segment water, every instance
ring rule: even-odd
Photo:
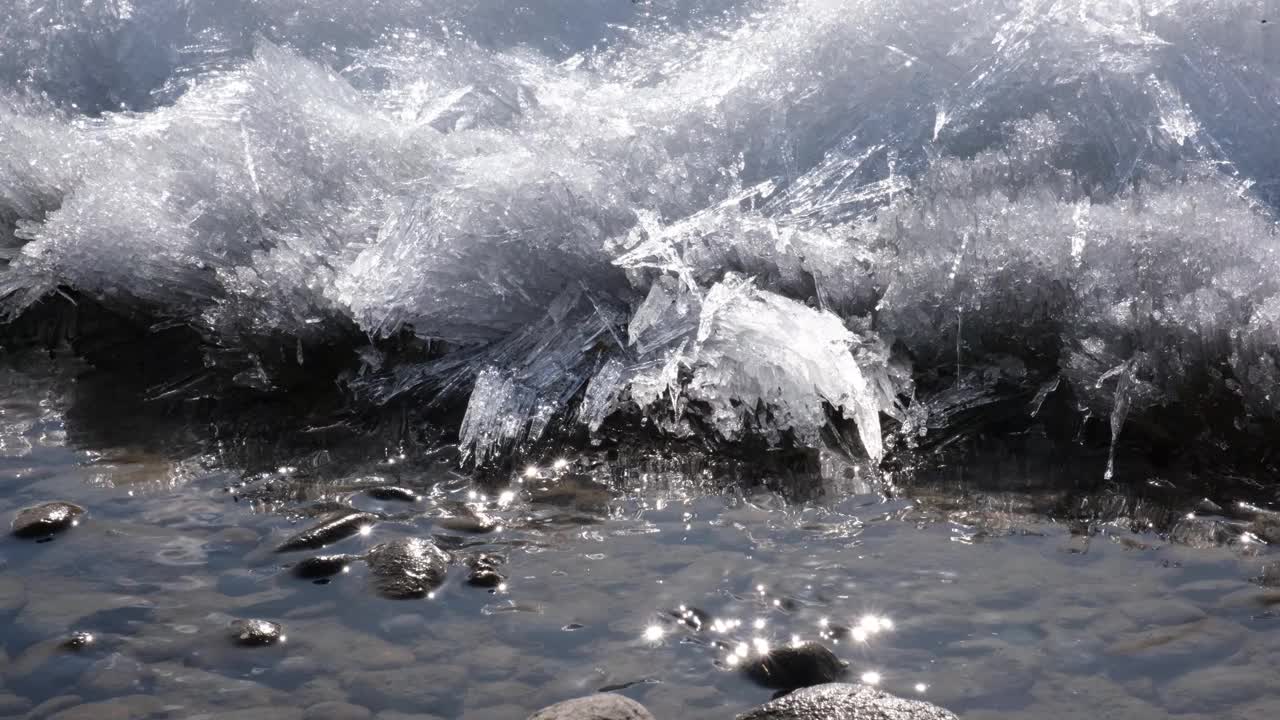
[[[101,376],[72,361],[27,357],[3,370],[1,513],[56,497],[89,507],[90,519],[47,544],[6,537],[1,548],[3,706],[16,718],[40,703],[126,702],[131,717],[185,717],[261,706],[284,718],[313,703],[341,700],[378,712],[424,712],[446,718],[520,718],[551,702],[611,687],[646,704],[658,717],[725,718],[769,699],[732,667],[733,645],[822,639],[851,664],[851,673],[903,696],[923,696],[970,718],[1268,716],[1280,701],[1273,678],[1280,596],[1254,582],[1276,553],[1243,533],[1135,532],[1133,527],[1161,521],[1156,501],[1098,489],[1073,489],[1072,472],[1042,459],[1004,459],[906,476],[894,493],[860,475],[783,466],[753,474],[719,461],[654,452],[642,461],[582,452],[498,477],[477,478],[455,470],[456,450],[417,447],[368,452],[354,432],[316,444],[303,432],[267,438],[210,431],[211,424],[173,413],[166,422],[107,402]],[[269,551],[308,520],[299,516],[328,499],[395,516],[330,548],[351,553],[394,537],[434,535],[460,552],[491,551],[507,556],[505,586],[493,592],[467,585],[458,566],[432,599],[394,601],[377,598],[359,566],[323,585],[291,576],[286,565],[300,557]],[[257,616],[284,624],[287,642],[265,650],[235,647],[226,640],[227,622]],[[484,535],[450,531],[442,519],[462,502],[485,503],[502,527]],[[413,488],[425,497],[419,504],[374,500],[355,489],[377,480]],[[76,653],[49,648],[72,629],[95,633],[97,643]],[[670,612],[685,607],[707,613],[701,632],[678,624]],[[1069,509],[1116,503],[1127,497],[1126,513]],[[293,458],[294,467],[261,469],[265,459]]]
[[[549,0],[531,5],[509,0],[8,0],[0,28],[0,513],[59,498],[89,507],[89,518],[52,542],[0,542],[0,716],[190,717],[236,709],[294,718],[314,703],[348,701],[370,712],[507,719],[597,688],[619,688],[667,718],[728,717],[767,698],[734,667],[759,648],[820,637],[851,663],[851,676],[976,717],[1274,717],[1274,682],[1280,504],[1272,439],[1280,429],[1280,8],[1275,0]],[[332,549],[354,553],[397,538],[432,537],[457,560],[431,599],[391,602],[374,593],[363,562],[322,584],[294,577],[276,545],[340,507],[375,512],[378,521]],[[249,616],[283,623],[288,640],[273,648],[232,647],[227,624]],[[478,553],[504,555],[505,584],[491,592],[464,582]],[[387,483],[423,497],[411,502],[375,499],[366,489]],[[58,646],[70,631],[92,632],[98,641],[74,653]],[[704,629],[675,622],[695,607]]]

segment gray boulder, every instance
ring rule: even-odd
[[[569,700],[545,708],[530,716],[527,720],[654,720],[653,716],[639,703],[620,695],[608,693],[603,693]]]
[[[58,501],[24,509],[17,514],[12,523],[12,533],[16,536],[26,538],[42,538],[74,527],[85,513],[85,509],[75,504]]]
[[[958,720],[953,713],[927,702],[900,698],[866,685],[831,683],[798,690],[739,716],[735,720]]]

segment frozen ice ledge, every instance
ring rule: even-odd
[[[106,366],[132,353],[159,393],[288,392],[338,385],[358,405],[411,407],[452,424],[473,461],[494,462],[559,437],[603,437],[619,427],[713,443],[836,448],[874,460],[978,432],[1018,432],[1035,423],[1066,439],[1149,454],[1214,453],[1233,462],[1266,464],[1280,406],[1280,14],[1273,0],[967,0],[640,1],[592,4],[551,2],[535,13],[512,0],[388,0],[355,12],[324,1],[18,0],[0,35],[0,302],[8,323],[4,343],[67,341]]]

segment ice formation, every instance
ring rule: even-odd
[[[458,435],[479,462],[561,431],[599,432],[614,416],[633,416],[671,435],[818,446],[852,425],[865,454],[879,461],[889,425],[926,433],[978,398],[1025,394],[1038,414],[1049,392],[1067,395],[1071,412],[1104,424],[1113,448],[1126,432],[1160,436],[1259,427],[1280,419],[1280,240],[1280,13],[1274,0],[604,0],[523,4],[505,0],[186,0],[11,0],[0,40],[0,308],[12,319],[52,298],[89,299],[113,311],[198,333],[209,370],[264,390],[284,368],[306,371],[313,353],[350,348],[349,385],[365,400],[465,405]],[[427,350],[395,353],[406,337]]]

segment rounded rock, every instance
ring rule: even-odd
[[[954,714],[942,708],[923,701],[903,699],[865,685],[833,683],[814,686],[798,690],[738,716],[736,720],[869,720],[958,720]]]
[[[472,513],[440,518],[436,521],[440,527],[457,532],[461,532],[473,534],[485,534],[497,530],[501,525],[501,521],[497,518],[481,512],[470,512]]]
[[[743,666],[744,672],[756,683],[771,689],[789,690],[834,682],[844,675],[847,664],[834,655],[827,647],[815,642],[809,642],[801,645],[778,647],[750,661]]]
[[[354,511],[341,511],[327,516],[318,523],[290,537],[277,547],[277,552],[288,552],[309,549],[317,549],[331,544],[360,533],[373,526],[380,519],[373,513]]]
[[[12,532],[15,536],[25,538],[43,538],[64,531],[77,525],[87,510],[77,505],[60,501],[55,501],[24,509],[18,512],[12,523]]]
[[[569,700],[550,706],[531,715],[527,720],[654,720],[653,716],[641,705],[635,701],[620,695],[609,693],[603,693]]]
[[[486,568],[474,568],[467,577],[467,584],[475,587],[490,588],[494,588],[499,586],[506,580],[501,574],[494,570]]]
[[[91,633],[86,631],[76,631],[71,633],[65,638],[61,644],[62,649],[77,651],[88,647],[93,644],[96,640],[95,636]]]
[[[263,647],[277,644],[285,639],[282,626],[277,623],[260,619],[241,619],[232,622],[230,626],[230,635],[233,642],[238,645],[249,647]]]
[[[359,556],[347,554],[340,554],[336,555],[325,555],[308,558],[299,562],[293,566],[292,572],[296,577],[307,579],[327,578],[347,571],[350,565],[359,560]]]
[[[396,486],[379,486],[366,489],[365,494],[374,499],[386,501],[418,502],[421,498],[421,496],[409,489]]]
[[[409,538],[381,544],[370,550],[366,558],[373,583],[379,594],[392,599],[409,599],[425,597],[444,581],[449,560],[449,555],[429,541],[417,538]]]

